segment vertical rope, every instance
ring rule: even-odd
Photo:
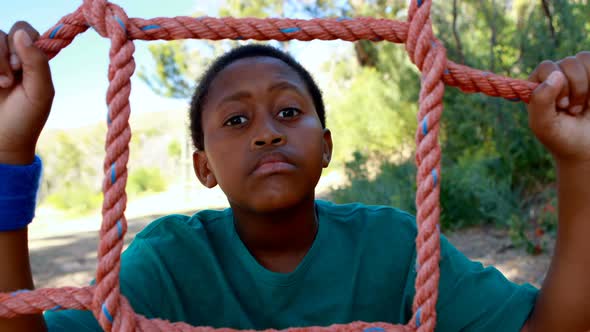
[[[129,99],[131,88],[131,77],[135,69],[133,55],[135,48],[133,43],[127,35],[128,16],[119,6],[107,4],[106,0],[84,0],[84,15],[98,33],[111,39],[110,60],[108,71],[109,86],[106,99],[108,107],[108,128],[106,142],[106,154],[103,168],[105,175],[103,183],[104,200],[102,209],[103,223],[100,232],[101,241],[98,250],[98,266],[96,276],[96,286],[93,301],[93,312],[104,331],[135,331],[135,320],[134,313],[127,310],[121,310],[121,298],[119,282],[120,262],[124,236],[127,230],[127,221],[124,214],[127,198],[125,190],[127,181],[127,165],[129,158],[129,145],[131,134],[129,123],[130,110]]]
[[[410,324],[421,332],[433,332],[436,325],[436,304],[438,296],[440,249],[439,223],[440,207],[439,199],[440,191],[440,169],[441,151],[438,141],[438,137],[440,128],[439,124],[443,108],[444,84],[442,80],[446,61],[446,50],[434,37],[430,18],[431,0],[416,0],[411,2],[408,13],[409,27],[406,49],[411,59],[422,72],[419,100],[418,125],[416,136],[417,191],[416,196],[418,234],[416,239],[417,257],[417,274],[415,283],[416,293],[414,298],[413,307],[414,314]]]

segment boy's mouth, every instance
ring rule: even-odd
[[[295,167],[288,159],[284,154],[276,151],[264,154],[257,162],[252,173],[254,175],[268,175],[278,173],[282,173],[294,171]]]

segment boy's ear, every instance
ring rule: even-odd
[[[327,168],[328,167],[331,160],[333,147],[333,144],[330,130],[326,128],[324,129],[323,140],[324,144],[323,145],[323,157],[322,164],[323,168]]]
[[[207,156],[205,152],[197,150],[193,152],[193,166],[195,174],[201,183],[208,188],[212,188],[217,185],[217,181],[212,171],[210,170]]]

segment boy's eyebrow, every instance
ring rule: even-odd
[[[303,95],[303,93],[299,87],[293,84],[286,81],[281,81],[270,86],[268,90],[269,92],[275,90],[294,90],[298,93]]]
[[[251,97],[251,95],[249,92],[245,91],[240,91],[238,92],[233,94],[222,99],[219,103],[220,105],[227,102],[234,101],[239,101],[239,100]]]
[[[268,89],[269,92],[277,90],[294,90],[301,95],[304,95],[303,91],[297,86],[293,84],[286,81],[281,81],[270,86]],[[240,91],[233,94],[222,99],[219,104],[221,104],[232,101],[238,101],[242,99],[250,98],[252,96],[250,92],[246,91]]]

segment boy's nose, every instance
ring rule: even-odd
[[[268,146],[283,146],[286,142],[286,136],[270,126],[266,126],[252,139],[252,148],[255,149],[262,148]]]

